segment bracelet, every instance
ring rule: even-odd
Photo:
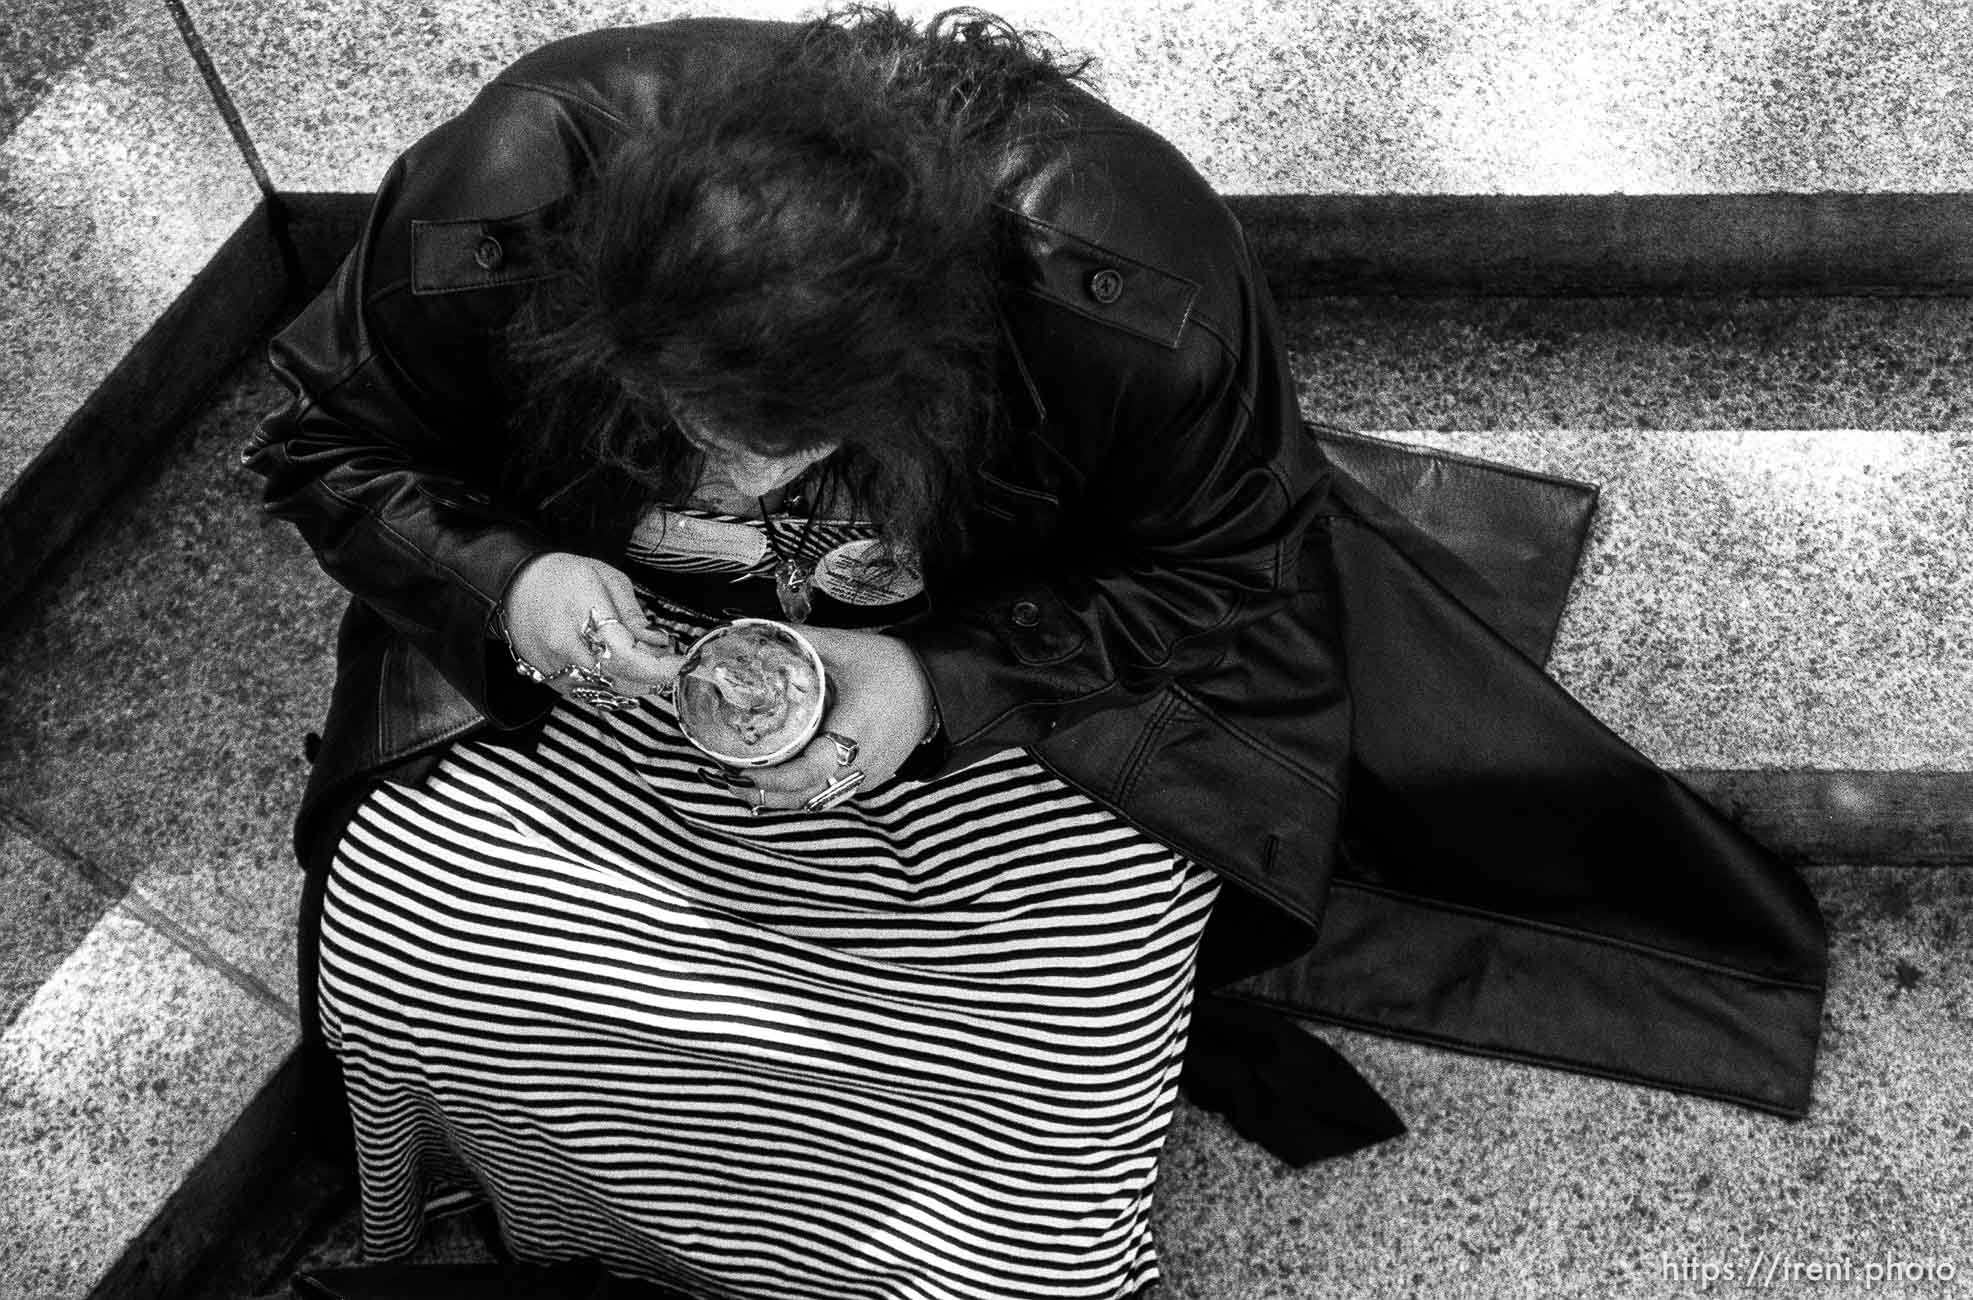
[[[492,620],[493,628],[513,662],[517,675],[533,683],[546,685],[550,679],[522,656],[514,645],[505,615],[504,602],[495,604]]]

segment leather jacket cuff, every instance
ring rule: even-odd
[[[953,748],[943,729],[935,727],[931,734],[917,747],[895,773],[898,779],[914,781],[926,781],[939,774],[950,760]]]

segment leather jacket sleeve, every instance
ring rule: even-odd
[[[514,675],[493,620],[509,585],[528,561],[555,547],[524,516],[497,501],[498,468],[505,453],[500,412],[489,392],[500,313],[513,309],[513,291],[496,288],[421,299],[407,286],[407,190],[417,189],[419,152],[433,149],[428,141],[399,162],[385,182],[360,243],[334,280],[271,345],[271,361],[293,398],[265,421],[242,462],[264,478],[264,508],[296,525],[326,571],[433,664],[480,713],[502,726],[520,725],[543,713],[553,697]]]
[[[1293,594],[1302,537],[1326,481],[1325,462],[1303,427],[1266,286],[1229,216],[1223,223],[1194,221],[1179,238],[1214,237],[1223,246],[1172,347],[1096,320],[1065,295],[1019,294],[1014,324],[1045,393],[1047,441],[1069,461],[1058,532],[1042,552],[996,564],[990,557],[975,580],[938,598],[929,617],[901,631],[927,668],[954,759],[1006,745],[1029,745],[1091,711],[1131,704],[1216,662],[1240,629],[1281,609]]]
[[[680,79],[717,77],[729,57],[785,38],[786,24],[691,19],[636,28],[605,29],[545,45],[509,67],[467,107],[409,148],[386,176],[358,245],[332,284],[274,341],[270,359],[294,398],[266,421],[242,460],[265,478],[265,508],[297,525],[327,571],[434,665],[471,706],[499,726],[520,726],[547,712],[554,695],[516,676],[490,621],[522,566],[547,550],[580,548],[572,539],[546,535],[525,503],[501,496],[513,392],[506,379],[502,332],[532,286],[545,277],[545,236],[598,159],[637,124],[660,123],[671,86]],[[419,701],[395,699],[380,707],[415,711]]]

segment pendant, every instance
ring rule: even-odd
[[[785,618],[791,623],[802,624],[808,620],[812,607],[812,597],[807,570],[788,560],[783,560],[777,566],[775,572],[775,592]]]

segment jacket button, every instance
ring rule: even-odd
[[[1087,284],[1087,290],[1091,298],[1100,304],[1107,305],[1114,303],[1123,293],[1123,276],[1113,268],[1104,268],[1090,274]]]
[[[504,249],[497,239],[489,235],[481,238],[474,252],[474,261],[481,269],[489,272],[498,269],[504,261]]]
[[[1023,628],[1033,628],[1038,624],[1040,615],[1039,607],[1034,602],[1022,601],[1013,606],[1011,612],[1011,620],[1015,626]]]

